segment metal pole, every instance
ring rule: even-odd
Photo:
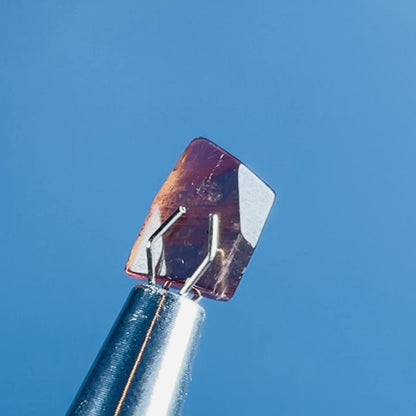
[[[204,310],[200,305],[186,297],[150,285],[136,287],[132,291],[68,412],[68,416],[180,416],[191,374],[191,366],[197,347],[205,314]]]

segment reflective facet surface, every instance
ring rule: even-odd
[[[128,275],[144,280],[148,279],[148,267],[146,253],[146,244],[154,232],[180,207],[185,207],[186,211],[164,236],[154,242],[152,249],[157,282],[162,283],[168,280],[175,288],[181,288],[185,280],[192,275],[207,255],[209,220],[210,214],[219,214],[219,241],[217,253],[213,261],[201,276],[195,287],[203,296],[225,301],[232,297],[251,257],[274,200],[274,192],[252,172],[238,160],[208,140],[200,138],[191,142],[155,199],[148,216],[130,255],[126,268]]]

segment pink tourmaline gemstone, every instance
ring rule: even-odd
[[[162,284],[167,281],[174,287],[180,289],[201,263],[207,254],[208,242],[209,214],[219,214],[219,246],[214,260],[201,277],[195,286],[203,296],[219,300],[229,300],[233,295],[249,262],[275,198],[274,192],[241,162],[207,139],[199,138],[191,142],[153,202],[150,212],[129,257],[126,267],[127,274],[138,279],[147,280],[148,276],[146,245],[153,233],[182,205],[187,211],[153,247],[157,281]]]

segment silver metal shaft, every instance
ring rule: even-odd
[[[204,309],[198,304],[186,297],[150,285],[136,287],[132,291],[68,412],[67,416],[180,416],[191,374],[191,366],[197,347],[205,314]]]

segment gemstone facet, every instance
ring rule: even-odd
[[[217,215],[219,219],[218,234],[218,247],[215,257],[201,275],[194,287],[204,296],[219,300],[229,300],[233,295],[249,262],[273,203],[275,196],[273,191],[251,171],[238,160],[207,139],[199,138],[191,142],[153,202],[150,212],[134,246],[126,266],[127,275],[147,281],[149,273],[146,249],[149,240],[156,230],[182,206],[186,211],[165,234],[156,240],[152,246],[156,281],[162,284],[166,282],[173,287],[181,289],[186,279],[194,273],[205,259],[209,248],[209,237],[210,215]]]

